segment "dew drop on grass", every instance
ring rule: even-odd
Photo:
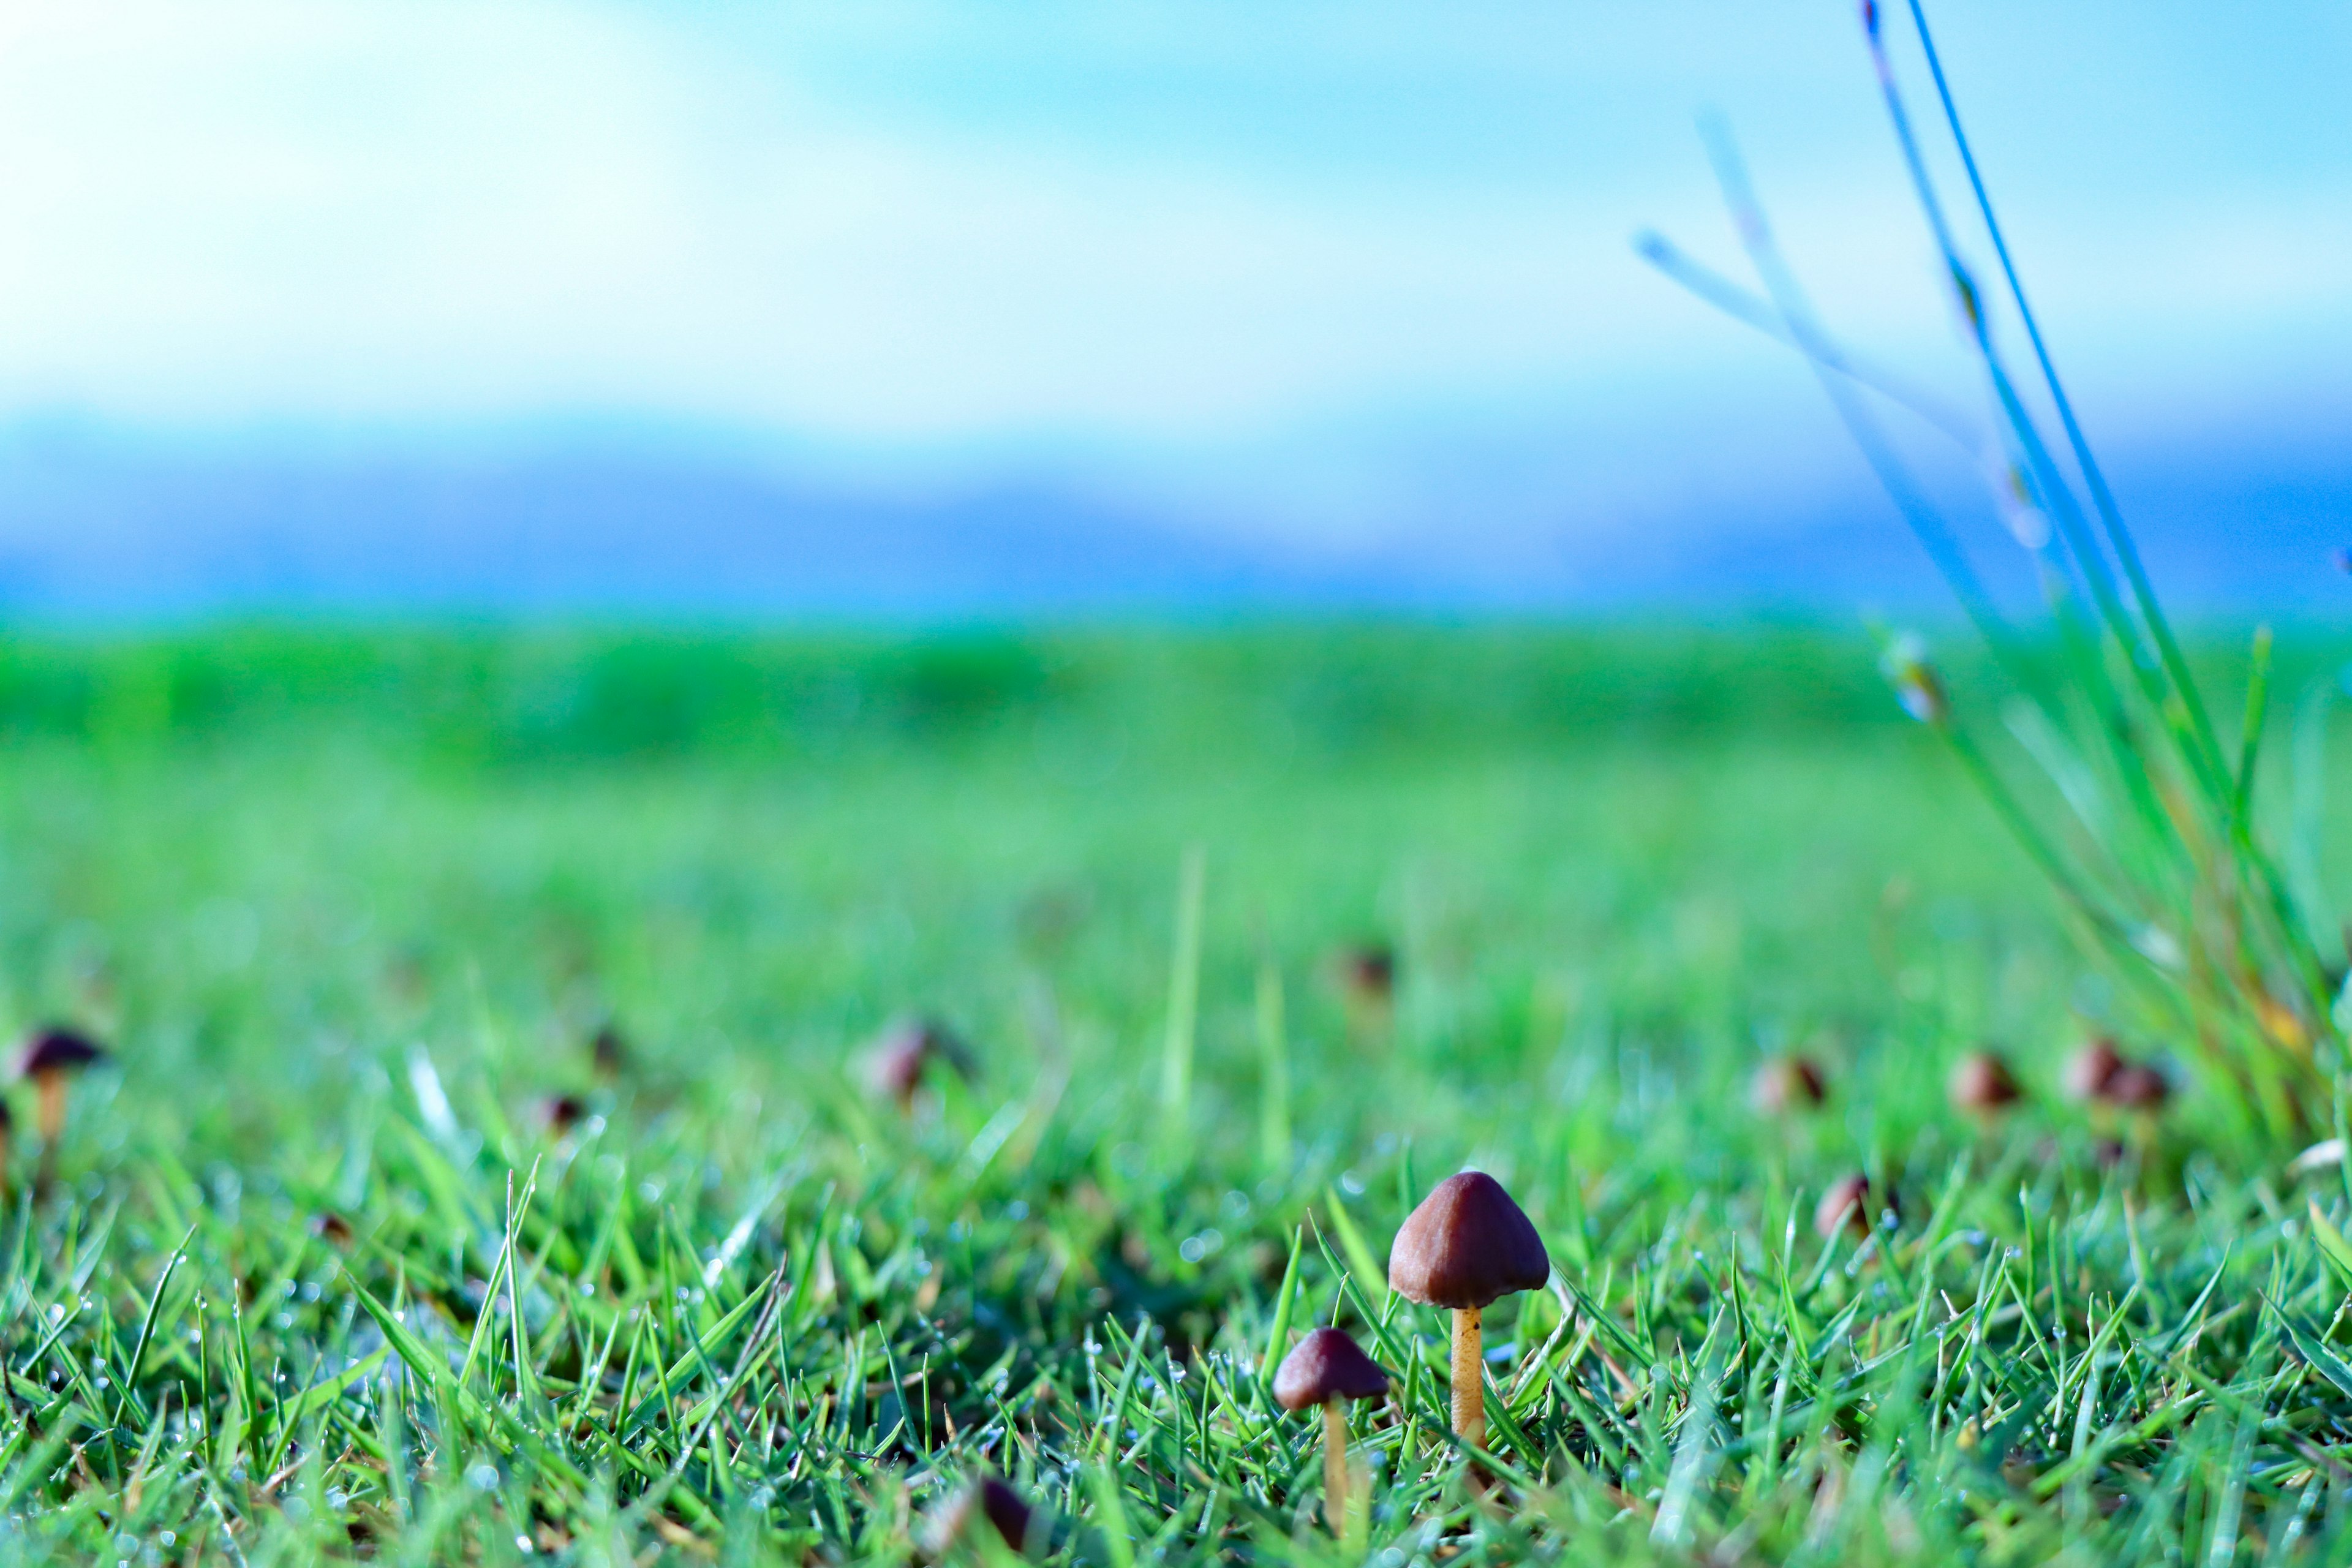
[[[487,1462],[478,1462],[465,1471],[467,1481],[478,1490],[488,1491],[496,1488],[499,1482],[499,1475],[496,1468]]]

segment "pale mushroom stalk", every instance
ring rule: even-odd
[[[1349,1493],[1350,1489],[1348,1463],[1349,1436],[1342,1399],[1336,1394],[1323,1403],[1325,1494],[1325,1517],[1335,1537],[1343,1533]]]
[[[1453,1314],[1452,1374],[1452,1404],[1454,1430],[1468,1444],[1484,1447],[1486,1433],[1483,1383],[1482,1309],[1475,1306],[1455,1310]]]
[[[66,1119],[68,1083],[66,1071],[58,1067],[40,1070],[35,1075],[37,1098],[37,1124],[45,1145],[54,1146],[61,1137]]]

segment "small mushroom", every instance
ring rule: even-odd
[[[1778,1118],[1794,1110],[1811,1110],[1822,1104],[1826,1097],[1826,1078],[1820,1065],[1803,1055],[1769,1058],[1758,1070],[1750,1085],[1750,1105],[1760,1115]]]
[[[2022,1091],[2004,1058],[1989,1048],[1969,1052],[1956,1064],[1947,1085],[1952,1106],[1989,1126],[1999,1113],[2022,1098]]]
[[[15,1077],[33,1079],[38,1095],[38,1127],[44,1142],[44,1163],[53,1163],[55,1148],[63,1131],[68,1083],[70,1077],[107,1058],[108,1053],[84,1035],[68,1028],[53,1026],[36,1031],[19,1050],[16,1064]]]
[[[968,1080],[972,1075],[971,1054],[952,1032],[933,1019],[909,1018],[892,1024],[870,1050],[866,1066],[867,1078],[875,1092],[891,1099],[903,1114],[912,1112],[915,1097],[935,1065],[943,1065]]]
[[[583,1097],[570,1093],[559,1093],[543,1096],[532,1107],[532,1121],[549,1138],[559,1141],[568,1136],[589,1114],[589,1107]]]
[[[2112,1077],[2127,1063],[2112,1038],[2098,1037],[2086,1043],[2067,1063],[2063,1081],[2068,1093],[2075,1099],[2088,1100],[2100,1099]]]
[[[992,1473],[980,1477],[960,1489],[932,1514],[929,1546],[934,1555],[942,1555],[966,1537],[978,1520],[984,1519],[1012,1552],[1027,1556],[1034,1536],[1041,1533],[1035,1512],[1009,1483]]]
[[[1335,966],[1342,989],[1355,1001],[1383,1007],[1392,1000],[1396,981],[1397,961],[1393,949],[1383,943],[1367,942],[1344,949],[1336,956]]]
[[[1842,1229],[1848,1230],[1858,1238],[1868,1237],[1874,1219],[1870,1212],[1871,1184],[1865,1174],[1853,1173],[1832,1184],[1823,1194],[1814,1215],[1815,1231],[1825,1240],[1833,1237]],[[1890,1195],[1885,1207],[1891,1211],[1895,1207]]]
[[[1453,1413],[1455,1432],[1467,1442],[1483,1447],[1486,1435],[1481,1345],[1482,1308],[1504,1295],[1542,1287],[1550,1273],[1549,1256],[1530,1220],[1499,1184],[1484,1173],[1468,1170],[1441,1182],[1407,1218],[1392,1242],[1389,1264],[1389,1286],[1412,1301],[1453,1310]]]
[[[632,1055],[625,1039],[615,1024],[606,1020],[596,1031],[590,1041],[590,1051],[595,1074],[599,1080],[609,1085],[616,1082],[627,1071]]]
[[[2139,1111],[2153,1111],[2161,1108],[2170,1095],[2170,1086],[2163,1074],[2154,1068],[2142,1063],[2126,1062],[2106,1079],[2098,1097],[2104,1102],[2124,1109]]]
[[[1284,1409],[1296,1413],[1315,1405],[1322,1406],[1325,1447],[1325,1517],[1335,1536],[1343,1531],[1349,1485],[1346,1459],[1348,1438],[1344,1405],[1349,1401],[1381,1396],[1389,1387],[1388,1375],[1362,1352],[1351,1336],[1335,1327],[1322,1327],[1310,1331],[1286,1355],[1274,1378],[1274,1394]]]

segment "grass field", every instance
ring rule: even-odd
[[[2352,1552],[2352,1335],[2345,1180],[2220,1142],[2194,1093],[2149,1126],[2103,1123],[2058,1096],[2059,1063],[2107,1014],[2044,889],[1944,753],[1888,700],[1863,638],[1790,626],[1722,632],[1339,626],[912,637],[249,629],[137,641],[21,637],[0,650],[0,1015],[86,1026],[118,1054],[77,1086],[51,1187],[22,1094],[0,1291],[9,1397],[0,1449],[0,1549],[65,1561],[898,1561],[938,1546],[925,1520],[968,1476],[1001,1470],[1042,1512],[1033,1553],[1084,1563],[1570,1561],[2341,1561]],[[1386,1291],[1387,1241],[1422,1192],[1466,1163],[1496,1173],[1538,1224],[1556,1277],[1489,1315],[1490,1452],[1473,1462],[1448,1437],[1445,1322]],[[1318,1426],[1271,1403],[1267,1352],[1328,1321],[1353,1328],[1396,1381],[1354,1424],[1372,1503],[1339,1541],[1324,1529]],[[887,1020],[927,1012],[971,1043],[972,1081],[936,1074],[908,1119],[866,1090],[858,1057]],[[1948,1064],[1986,1041],[2011,1053],[2030,1102],[1990,1132],[1946,1109]],[[1826,1108],[1783,1122],[1748,1109],[1756,1065],[1796,1049],[1828,1067]],[[1898,1207],[1865,1241],[1814,1234],[1813,1200],[1858,1170]],[[1333,955],[1369,942],[1399,955],[1392,1007],[1346,995]],[[616,1082],[594,1078],[586,1042],[609,1020],[631,1053]],[[585,1120],[559,1134],[533,1109],[549,1093],[583,1095]],[[1186,865],[1199,867],[1197,968],[1179,931]],[[2283,692],[2327,663],[2317,642],[2282,656]],[[1000,1555],[985,1530],[948,1551]]]

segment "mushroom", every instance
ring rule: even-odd
[[[1759,1068],[1750,1085],[1750,1104],[1759,1115],[1780,1117],[1794,1110],[1808,1110],[1820,1106],[1826,1098],[1826,1077],[1818,1064],[1802,1055],[1770,1058]]]
[[[902,1113],[911,1113],[916,1094],[935,1063],[946,1065],[959,1076],[970,1079],[972,1071],[971,1053],[952,1032],[934,1020],[908,1017],[892,1025],[870,1050],[866,1066],[867,1076],[874,1091],[894,1100]]]
[[[544,1096],[533,1105],[532,1121],[549,1137],[559,1141],[570,1134],[589,1113],[588,1104],[583,1097],[569,1092]]]
[[[1486,1434],[1481,1345],[1481,1309],[1501,1296],[1543,1286],[1550,1272],[1548,1254],[1531,1222],[1500,1184],[1485,1173],[1467,1170],[1440,1183],[1408,1217],[1392,1242],[1388,1268],[1390,1288],[1417,1303],[1448,1309],[1454,1312],[1452,1369],[1454,1426],[1458,1436],[1470,1444],[1483,1447]]]
[[[1388,1375],[1362,1352],[1351,1336],[1336,1327],[1322,1327],[1307,1333],[1280,1363],[1274,1380],[1274,1396],[1286,1411],[1297,1412],[1319,1404],[1323,1412],[1325,1451],[1325,1517],[1335,1536],[1343,1531],[1349,1486],[1346,1457],[1348,1438],[1344,1405],[1349,1401],[1380,1396],[1389,1386]]]
[[[1957,1063],[1948,1081],[1948,1095],[1953,1106],[1989,1127],[1995,1116],[2022,1098],[2022,1091],[2004,1058],[1990,1049],[1980,1049],[1969,1053]]]
[[[1039,1525],[1034,1512],[1015,1489],[1001,1477],[987,1473],[961,1488],[933,1514],[929,1534],[932,1552],[943,1555],[968,1534],[978,1517],[986,1520],[1011,1551],[1026,1556],[1031,1538]]]
[[[2098,1037],[2086,1043],[2070,1060],[2065,1070],[2064,1083],[2069,1095],[2081,1100],[2101,1099],[2108,1082],[2127,1063],[2112,1038]]]
[[[1374,1005],[1384,1006],[1393,998],[1397,963],[1393,949],[1382,943],[1368,942],[1345,949],[1337,956],[1336,966],[1342,987],[1353,999]]]
[[[68,1028],[53,1026],[37,1031],[21,1048],[16,1058],[15,1077],[33,1079],[38,1094],[38,1124],[45,1148],[44,1162],[50,1162],[64,1127],[68,1080],[73,1075],[107,1058],[107,1052],[85,1036]]]
[[[1857,1238],[1869,1237],[1874,1218],[1870,1212],[1871,1184],[1865,1175],[1856,1173],[1832,1184],[1823,1194],[1814,1215],[1815,1231],[1825,1240],[1833,1237],[1842,1229],[1849,1229]],[[1896,1203],[1890,1193],[1884,1205],[1887,1212],[1896,1212]]]
[[[627,1069],[631,1055],[626,1041],[615,1024],[606,1021],[597,1029],[589,1045],[595,1075],[602,1081],[608,1084],[616,1082]]]
[[[2080,1099],[2128,1110],[2153,1113],[2169,1098],[2170,1084],[2158,1069],[2124,1056],[2111,1040],[2102,1037],[2090,1042],[2069,1063],[2066,1077],[2068,1090]]]
[[[2098,1098],[2105,1102],[2126,1110],[2152,1112],[2161,1108],[2169,1096],[2169,1085],[2163,1074],[2153,1067],[2136,1062],[2124,1062],[2108,1077],[2099,1091]]]

